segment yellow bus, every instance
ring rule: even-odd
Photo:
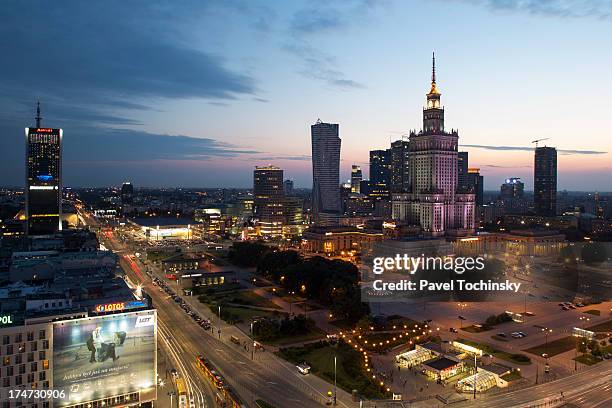
[[[181,408],[186,408],[188,407],[187,396],[187,391],[186,387],[185,382],[182,378],[177,378],[176,381],[177,394],[178,402],[178,407]]]

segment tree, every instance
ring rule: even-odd
[[[284,269],[291,265],[299,264],[304,260],[299,252],[291,250],[285,251],[271,251],[265,253],[257,264],[257,272],[271,279],[276,281],[280,279],[281,273]]]
[[[230,261],[236,265],[243,267],[249,267],[256,266],[260,260],[267,252],[272,251],[272,249],[263,243],[257,242],[234,242],[232,246],[229,250],[228,257]]]
[[[581,256],[583,260],[586,264],[591,266],[598,265],[605,261],[607,258],[607,252],[605,247],[602,243],[598,242],[592,242],[584,245],[581,251]]]

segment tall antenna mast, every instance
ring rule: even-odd
[[[42,118],[40,114],[40,102],[38,99],[37,104],[37,113],[35,118],[36,122],[36,126],[37,128],[41,127],[41,122]]]

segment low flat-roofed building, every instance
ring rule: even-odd
[[[182,271],[182,274],[177,278],[182,289],[192,289],[198,287],[204,286],[221,285],[234,282],[236,281],[236,273],[233,271],[220,271],[212,272],[208,270],[200,269],[195,270]]]
[[[422,363],[426,361],[431,360],[439,355],[425,348],[419,347],[417,346],[415,349],[396,355],[395,359],[398,364],[402,367],[408,368],[417,366]]]
[[[425,374],[429,377],[441,381],[460,373],[464,371],[464,363],[456,359],[448,357],[441,357],[421,363],[421,366]]]
[[[381,231],[369,231],[351,227],[314,227],[304,232],[303,237],[302,245],[305,250],[318,253],[334,254],[343,251],[360,251],[371,248],[374,243],[383,240],[383,235]]]
[[[459,238],[452,243],[456,254],[461,255],[485,254],[504,253],[508,252],[515,255],[526,256],[553,256],[558,255],[563,248],[568,245],[565,235],[553,230],[515,230],[508,232],[482,233],[472,237]]]
[[[163,273],[175,273],[181,271],[191,270],[204,268],[206,261],[205,257],[197,254],[191,253],[180,253],[161,260],[162,267]]]

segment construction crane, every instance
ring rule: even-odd
[[[542,138],[540,139],[534,140],[530,143],[535,143],[537,149],[539,141],[549,140],[551,138]]]

